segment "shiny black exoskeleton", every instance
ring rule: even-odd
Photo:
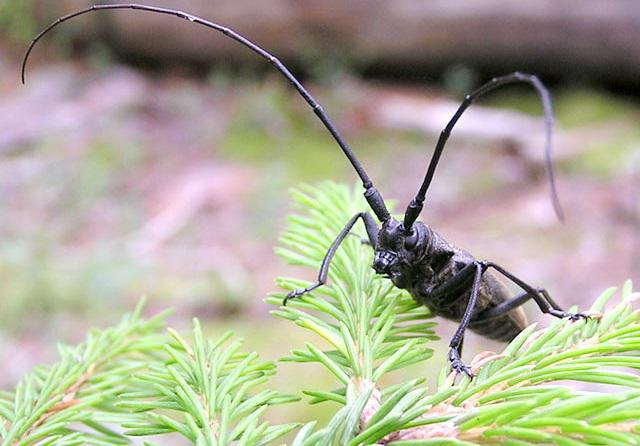
[[[450,343],[449,359],[454,370],[472,375],[470,369],[461,362],[460,355],[464,332],[467,327],[491,339],[510,340],[525,327],[526,321],[520,305],[532,298],[542,311],[558,317],[576,319],[585,315],[566,313],[553,301],[545,290],[533,287],[494,263],[478,261],[466,252],[451,245],[426,225],[417,221],[442,152],[453,128],[465,110],[477,99],[487,93],[506,84],[525,83],[533,86],[541,99],[544,111],[546,135],[545,153],[554,209],[560,219],[561,213],[554,182],[551,163],[551,138],[553,121],[550,97],[548,91],[536,76],[517,72],[493,79],[467,95],[440,135],[419,191],[407,207],[402,224],[391,217],[380,194],[351,149],[322,107],[285,66],[280,60],[247,38],[227,27],[181,11],[166,8],[136,4],[108,4],[92,6],[57,19],[36,36],[29,47],[23,61],[22,78],[24,83],[27,60],[36,43],[48,32],[63,22],[94,11],[128,9],[174,16],[219,32],[249,49],[266,60],[281,73],[306,102],[335,140],[361,179],[366,200],[383,227],[379,228],[370,213],[361,212],[351,218],[329,248],[322,263],[317,282],[307,288],[295,290],[288,294],[283,303],[325,284],[331,260],[339,246],[359,218],[364,221],[370,243],[375,249],[373,268],[393,281],[397,287],[408,290],[418,302],[427,306],[437,315],[461,322]],[[517,284],[524,292],[512,298],[489,269],[493,269]]]
[[[473,272],[470,268],[477,262],[469,253],[452,245],[430,228],[421,222],[415,223],[411,234],[406,234],[400,222],[390,218],[380,229],[376,246],[373,267],[376,272],[390,279],[398,288],[405,289],[420,303],[428,307],[433,314],[452,320],[461,321],[469,301],[473,279]],[[482,275],[474,309],[469,324],[471,330],[488,338],[500,341],[511,341],[526,325],[526,318],[523,310],[518,307],[495,315],[495,310],[510,299],[510,295],[504,286],[489,270]],[[452,285],[446,287],[440,286],[447,283]]]

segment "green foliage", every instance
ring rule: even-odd
[[[270,390],[254,391],[274,370],[274,364],[257,362],[257,354],[240,352],[238,339],[228,344],[231,334],[224,336],[214,343],[204,338],[198,322],[194,323],[193,342],[188,342],[171,329],[166,336],[161,315],[148,319],[140,318],[141,306],[131,315],[125,316],[120,324],[107,330],[90,332],[85,342],[76,347],[60,347],[60,360],[52,366],[38,368],[24,378],[13,391],[0,394],[0,445],[111,445],[130,444],[132,437],[177,433],[196,445],[253,445],[266,444],[295,428],[296,424],[272,425],[261,421],[262,413],[270,405],[292,400]],[[118,425],[125,429],[121,434]]]
[[[292,398],[280,396],[276,391],[264,390],[252,395],[251,390],[266,381],[268,376],[274,374],[275,364],[257,362],[257,354],[240,352],[241,341],[227,342],[233,334],[229,333],[214,342],[204,338],[196,319],[192,347],[177,332],[170,330],[174,342],[164,346],[170,360],[161,364],[155,364],[135,377],[137,383],[136,390],[120,396],[123,400],[118,407],[131,409],[135,414],[122,423],[126,435],[137,436],[158,435],[173,432],[179,433],[196,445],[223,445],[232,443],[240,445],[259,445],[266,444],[295,428],[296,424],[272,426],[265,422],[260,422],[260,417],[268,405],[291,401]],[[167,416],[165,412],[176,412],[183,417]]]
[[[332,419],[323,427],[312,421],[299,428],[291,445],[471,445],[504,444],[518,446],[540,444],[579,445],[640,445],[640,311],[631,308],[638,296],[627,282],[622,290],[620,302],[606,308],[616,291],[610,288],[591,307],[592,319],[585,321],[554,320],[549,328],[540,330],[531,324],[500,353],[483,352],[470,361],[477,377],[456,376],[443,368],[436,390],[428,391],[421,376],[394,384],[391,372],[428,359],[433,354],[427,343],[435,338],[427,310],[416,305],[411,298],[371,271],[371,247],[361,244],[362,228],[357,228],[336,254],[330,273],[331,283],[282,307],[283,292],[269,297],[268,301],[280,307],[273,313],[318,336],[321,344],[308,343],[303,349],[295,349],[284,360],[299,363],[313,363],[330,371],[336,378],[336,389],[305,389],[311,403],[330,402],[338,407]],[[273,425],[262,420],[270,405],[296,400],[263,387],[269,376],[275,374],[274,364],[259,362],[256,353],[242,353],[239,342],[227,334],[214,342],[205,337],[196,320],[191,341],[172,330],[164,331],[161,315],[145,321],[137,310],[112,329],[92,332],[84,343],[75,348],[60,347],[60,362],[28,374],[13,392],[0,393],[0,445],[130,444],[137,437],[177,434],[193,445],[252,445],[273,444],[300,425],[293,423]],[[351,193],[344,187],[328,183],[319,188],[303,187],[293,192],[300,214],[291,216],[278,251],[289,262],[317,269],[327,248],[349,217],[366,207],[358,190]],[[303,280],[278,279],[284,291],[307,285]]]
[[[158,317],[147,320],[140,319],[141,306],[131,315],[125,316],[120,324],[110,329],[90,332],[84,343],[75,347],[59,346],[60,361],[51,366],[38,368],[23,378],[13,393],[4,393],[0,402],[0,433],[3,445],[59,444],[81,444],[85,442],[108,442],[112,444],[122,444],[125,439],[102,424],[101,420],[115,410],[113,403],[119,394],[127,388],[128,383],[125,377],[145,368],[147,360],[155,356],[164,341],[157,334],[161,321]],[[88,432],[70,427],[76,423],[88,428]]]
[[[354,445],[381,443],[395,445],[458,444],[640,444],[640,378],[637,372],[640,367],[640,313],[630,305],[636,295],[628,282],[623,289],[621,304],[603,311],[616,290],[610,289],[597,299],[590,311],[595,315],[604,312],[604,317],[575,322],[555,319],[548,329],[536,331],[535,323],[527,328],[500,354],[485,351],[470,363],[477,372],[476,378],[456,377],[446,368],[442,370],[438,388],[431,394],[422,386],[420,378],[384,388],[379,381],[383,374],[429,357],[431,352],[423,344],[432,337],[426,310],[415,306],[408,295],[392,288],[385,280],[375,277],[371,270],[371,249],[354,236],[336,254],[330,276],[332,286],[320,288],[274,313],[315,332],[332,346],[326,352],[310,344],[303,350],[295,350],[287,360],[319,363],[331,370],[344,388],[335,391],[313,390],[304,392],[313,397],[312,402],[331,400],[343,405],[328,425],[314,432],[309,424],[296,437],[297,445],[326,444]],[[325,183],[321,188],[304,187],[292,193],[303,214],[291,216],[281,242],[285,247],[277,251],[291,263],[317,268],[333,238],[354,213],[367,209],[359,190],[350,193],[345,187]],[[307,282],[281,278],[279,283],[286,290],[307,286]],[[269,299],[273,303],[280,303],[284,293]],[[580,382],[607,386],[579,386]],[[365,235],[358,227],[354,232]]]

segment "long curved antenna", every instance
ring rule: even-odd
[[[406,210],[403,224],[406,232],[410,232],[415,221],[421,212],[426,193],[432,180],[442,152],[453,128],[463,113],[476,99],[489,92],[506,84],[521,82],[527,83],[533,86],[540,97],[543,107],[545,123],[545,151],[546,165],[549,178],[552,204],[555,212],[560,221],[564,221],[564,216],[557,192],[551,158],[552,142],[553,114],[550,93],[537,76],[518,72],[493,79],[466,96],[454,115],[439,136],[423,182],[415,198],[411,201]]]
[[[389,217],[389,213],[380,194],[375,187],[364,169],[354,154],[321,106],[293,75],[280,60],[250,40],[229,28],[181,11],[159,7],[136,4],[108,4],[106,5],[95,5],[64,16],[59,18],[44,29],[33,39],[23,59],[21,74],[23,85],[25,81],[25,72],[28,59],[36,43],[47,33],[58,25],[75,17],[99,10],[130,9],[170,15],[195,23],[220,32],[250,49],[271,63],[291,84],[305,100],[336,141],[360,178],[365,189],[365,197],[380,221],[386,221]]]

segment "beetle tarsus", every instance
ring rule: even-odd
[[[588,320],[592,318],[590,315],[582,313],[567,313],[565,317],[572,321],[584,320]]]
[[[548,315],[549,314],[560,319],[567,319],[571,321],[588,320],[594,316],[588,314],[582,313],[573,313],[561,310],[552,309],[548,311]]]
[[[322,285],[324,285],[321,283],[317,283],[312,286],[305,288],[299,288],[292,291],[287,294],[283,300],[282,305],[286,306],[288,301],[291,299],[297,298],[311,291],[312,291]]]
[[[462,373],[466,374],[469,378],[473,378],[475,376],[472,371],[471,367],[468,366],[462,361],[458,352],[455,348],[451,348],[449,352],[449,359],[452,369],[458,374],[462,374]]]

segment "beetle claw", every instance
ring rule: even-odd
[[[306,293],[308,290],[305,288],[300,288],[292,291],[287,294],[283,300],[282,305],[286,306],[288,301],[291,299],[299,297]]]
[[[587,315],[580,313],[569,314],[568,319],[571,321],[576,321],[581,319],[586,320],[590,319],[591,317]]]
[[[456,374],[461,374],[463,373],[467,375],[471,380],[475,376],[471,368],[463,363],[463,362],[459,360],[460,361],[454,362],[453,361],[451,365],[453,370]]]

